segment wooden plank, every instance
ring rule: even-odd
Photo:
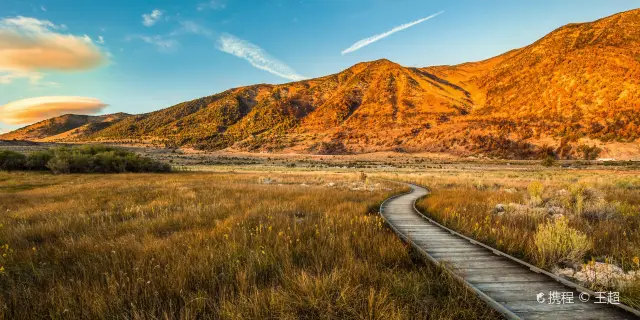
[[[477,246],[467,243],[434,243],[427,241],[411,239],[416,243],[422,247],[424,247],[427,251],[431,251],[433,249],[441,249],[445,248],[456,249],[469,249],[469,251],[478,251]]]
[[[508,274],[502,275],[499,274],[495,275],[474,275],[472,274],[465,277],[465,280],[473,284],[475,283],[488,282],[535,282],[544,281],[548,279],[546,276],[539,275],[539,274],[532,273],[525,275],[520,274],[512,275]]]
[[[555,311],[551,314],[548,312],[521,312],[521,316],[525,319],[530,320],[564,319],[604,320],[609,320],[637,319],[623,314],[616,311],[602,309],[600,310],[582,310],[560,311]]]
[[[457,268],[502,268],[506,270],[519,267],[519,266],[507,262],[501,261],[461,261],[451,262],[443,261],[443,263],[446,263],[451,266]]]
[[[476,248],[423,248],[429,252],[438,253],[451,252],[476,252],[480,251]]]
[[[525,283],[509,281],[499,282],[491,281],[493,282],[477,282],[473,285],[480,290],[485,291],[503,290],[504,291],[530,290],[537,293],[541,292],[545,292],[554,291],[559,288],[560,289],[566,290],[568,289],[558,282],[549,281],[529,282],[524,287]]]
[[[519,290],[488,290],[483,292],[491,297],[495,300],[499,302],[518,301],[526,301],[537,302],[537,293],[544,293],[546,298],[549,291],[565,292],[566,288],[559,286],[555,288],[550,290],[542,290],[538,291],[532,290],[526,290],[522,288]],[[574,301],[578,301],[578,295],[574,295],[575,297]]]
[[[440,259],[453,259],[463,257],[490,257],[498,259],[505,259],[501,257],[488,250],[482,250],[484,251],[480,251],[469,253],[448,252],[434,253],[433,254],[434,257]]]
[[[433,242],[442,241],[446,241],[451,240],[450,236],[436,236],[428,238],[429,241],[435,241]],[[487,250],[483,248],[478,246],[478,250]],[[405,234],[406,236],[406,233],[402,233]],[[469,242],[468,242],[468,243],[472,244]],[[427,240],[426,238],[425,240]]]
[[[454,263],[461,262],[485,262],[489,261],[504,262],[510,262],[506,259],[492,254],[477,254],[465,256],[463,255],[438,255],[434,254],[433,257],[438,260],[444,262]]]
[[[530,274],[531,271],[528,269],[515,266],[516,267],[504,268],[497,268],[493,267],[485,268],[475,268],[477,267],[469,268],[465,268],[457,267],[453,264],[453,269],[455,273],[466,275],[479,275],[502,274],[507,274],[511,275],[520,274]]]
[[[593,311],[598,309],[602,307],[592,303],[582,303],[576,299],[575,303],[567,304],[556,304],[540,303],[536,301],[507,301],[502,303],[511,310],[517,313],[520,312],[545,312],[554,313],[560,311],[576,311],[580,310],[587,311]]]

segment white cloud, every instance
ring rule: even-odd
[[[170,51],[174,49],[180,45],[178,41],[168,36],[158,35],[151,36],[139,35],[128,36],[127,40],[138,39],[143,41],[154,46],[161,51]]]
[[[208,29],[192,21],[187,20],[185,21],[180,21],[180,28],[179,28],[171,34],[174,35],[178,35],[184,33],[188,33],[207,36],[211,36],[212,32]]]
[[[443,13],[445,11],[440,11],[440,12],[418,20],[395,27],[387,32],[363,39],[355,43],[350,47],[346,49],[341,52],[343,55],[357,50],[370,44],[380,40],[389,36],[395,33],[413,26],[428,20],[437,16]]]
[[[92,42],[86,35],[82,36],[63,34],[58,31],[67,29],[65,25],[56,25],[49,21],[19,16],[17,17],[0,19],[0,83],[6,84],[17,78],[27,78],[33,84],[38,84],[43,75],[40,71],[46,70],[67,71],[85,70],[94,68],[106,61],[105,54],[97,47]]]
[[[194,34],[209,37],[213,36],[213,32],[207,28],[189,20],[180,20],[179,23],[179,27],[175,28],[172,32],[166,34],[150,35],[130,35],[125,39],[128,41],[135,39],[141,40],[146,43],[151,44],[161,51],[171,51],[180,46],[180,42],[178,40],[179,36],[187,34]]]
[[[98,36],[98,39],[97,43],[102,44],[106,43],[105,42],[103,36]]]
[[[221,10],[226,8],[226,3],[222,0],[209,0],[209,1],[201,3],[197,6],[197,10],[200,11],[207,10],[205,9]]]
[[[107,105],[98,99],[85,97],[63,96],[51,96],[47,97],[41,97],[25,99],[12,102],[0,107],[0,118],[4,123],[11,124],[28,124],[69,113],[94,114],[103,110]]]
[[[261,48],[245,40],[240,39],[230,34],[223,34],[218,41],[218,49],[224,52],[228,53],[246,60],[253,66],[259,69],[266,71],[283,78],[295,81],[303,80],[307,78],[298,74],[290,67],[271,56]]]
[[[151,13],[142,15],[143,20],[142,23],[145,26],[150,27],[156,24],[158,20],[162,17],[163,13],[162,11],[158,9],[154,9]]]

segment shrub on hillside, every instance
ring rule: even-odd
[[[546,167],[551,167],[555,164],[555,160],[556,161],[554,156],[548,155],[542,160],[541,164]]]
[[[26,156],[20,153],[12,151],[4,150],[0,150],[0,170],[5,170],[9,171],[14,170],[21,170],[25,168],[26,160]]]

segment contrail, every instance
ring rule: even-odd
[[[307,78],[296,73],[293,69],[270,55],[261,48],[245,40],[240,39],[230,34],[224,34],[219,38],[218,45],[219,50],[233,55],[246,60],[254,67],[268,72],[283,78],[295,81],[303,80]]]
[[[355,43],[350,47],[341,52],[343,55],[357,50],[370,44],[380,40],[389,36],[397,32],[408,28],[418,24],[435,17],[445,12],[440,10],[440,12],[418,20],[398,26],[384,33],[380,34],[367,38],[361,40]]]

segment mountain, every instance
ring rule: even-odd
[[[124,118],[100,130],[91,130],[72,137],[96,141],[138,141],[175,146],[189,146],[202,149],[220,149],[253,151],[330,153],[355,153],[390,150],[414,152],[424,151],[487,155],[505,158],[532,158],[553,154],[564,158],[592,156],[599,150],[606,156],[640,156],[640,147],[635,141],[640,133],[640,8],[588,23],[570,24],[557,29],[531,45],[482,61],[451,66],[407,68],[387,60],[359,63],[339,73],[319,78],[280,85],[263,84],[231,89],[218,94],[182,103],[159,111]]]
[[[468,128],[502,132],[521,139],[535,141],[545,137],[553,138],[565,145],[585,138],[598,140],[602,142],[617,141],[634,141],[640,134],[640,9],[617,14],[591,23],[570,24],[556,30],[529,46],[480,63],[440,68],[426,68],[435,74],[467,88],[473,88],[483,99],[468,120]]]
[[[465,90],[425,71],[413,68],[406,68],[387,60],[358,64],[340,73],[320,78],[281,85],[258,85],[232,89],[216,95],[187,102],[162,110],[129,118],[94,135],[97,140],[141,139],[148,141],[160,140],[177,145],[193,145],[200,148],[217,149],[231,147],[246,150],[268,149],[273,150],[293,149],[299,151],[324,152],[344,152],[347,144],[356,152],[393,147],[395,143],[391,136],[411,135],[449,116],[468,113],[473,103]]]
[[[79,139],[81,140],[131,115],[124,113],[116,113],[107,115],[95,116],[68,114],[52,118],[0,135],[0,139],[5,140],[18,140],[45,141],[51,142],[58,141],[71,141]]]

